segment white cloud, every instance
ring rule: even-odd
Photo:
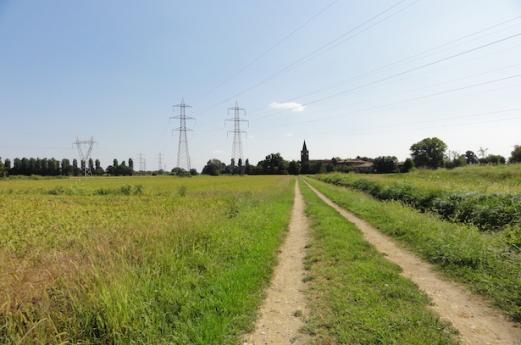
[[[284,109],[289,110],[295,112],[300,112],[304,111],[305,107],[301,103],[293,102],[273,102],[270,104],[270,108],[275,109]]]

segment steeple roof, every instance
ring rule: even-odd
[[[304,139],[303,147],[302,150],[305,151],[307,151],[306,143]]]

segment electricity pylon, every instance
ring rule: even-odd
[[[93,174],[89,165],[89,159],[90,159],[93,147],[96,142],[94,140],[92,136],[89,140],[82,140],[80,141],[77,137],[76,140],[73,144],[75,144],[77,148],[79,157],[80,159],[80,165],[83,161],[85,166],[84,173],[85,176]],[[84,146],[86,149],[86,151],[84,151]]]
[[[180,104],[172,106],[175,108],[179,108],[179,115],[169,118],[172,119],[179,119],[179,126],[172,131],[178,131],[179,133],[178,149],[177,156],[177,162],[176,167],[182,168],[186,170],[186,171],[190,171],[191,165],[188,147],[187,131],[192,131],[192,129],[187,128],[187,120],[191,120],[195,118],[186,115],[186,108],[191,108],[191,106],[184,103],[184,99],[182,99]]]
[[[233,130],[229,130],[226,134],[233,133],[233,139],[232,154],[231,158],[235,161],[236,165],[239,161],[239,158],[242,162],[243,158],[242,134],[246,134],[247,131],[241,130],[241,122],[245,122],[249,124],[247,120],[241,118],[241,114],[246,115],[246,109],[238,107],[238,103],[236,100],[235,106],[228,109],[228,116],[230,113],[230,111],[233,111],[233,118],[226,119],[226,121],[233,121]]]

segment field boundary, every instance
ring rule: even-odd
[[[374,245],[376,249],[384,254],[388,260],[402,267],[402,275],[408,278],[418,285],[420,289],[430,297],[433,302],[432,308],[443,320],[448,321],[459,331],[462,344],[474,345],[487,344],[509,345],[518,344],[521,339],[521,329],[514,323],[510,321],[498,310],[491,308],[485,299],[472,293],[460,284],[442,279],[435,271],[432,265],[420,259],[408,251],[400,247],[389,237],[383,234],[371,225],[357,216],[337,205],[306,181],[306,185],[322,200],[350,222],[356,225],[370,244]]]

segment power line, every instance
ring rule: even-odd
[[[426,129],[433,128],[433,126],[418,127],[410,126],[413,125],[431,123],[446,121],[465,118],[470,118],[488,115],[492,115],[505,113],[512,112],[521,112],[521,106],[516,108],[502,109],[500,110],[484,112],[453,116],[449,116],[442,118],[430,120],[407,122],[395,123],[391,125],[385,126],[380,126],[376,127],[372,126],[368,129],[354,130],[349,131],[349,136],[374,134],[382,130],[386,130],[394,128],[398,128],[409,127],[415,129]],[[498,121],[504,121],[517,119],[521,119],[521,116],[516,116],[514,117],[474,122],[465,123],[470,125],[475,124],[488,123]],[[317,132],[316,134],[328,134],[332,133],[332,131]]]
[[[289,70],[300,63],[309,60],[320,52],[331,49],[346,41],[355,37],[382,22],[383,20],[377,22],[362,31],[355,32],[372,21],[392,10],[408,0],[401,0],[366,20],[338,36],[338,37],[324,44],[280,69],[269,76],[227,98],[215,103],[204,110],[203,113],[215,107],[225,103],[247,92],[252,90],[273,79],[277,76]],[[384,18],[385,20],[409,8],[421,0],[415,0],[414,2]]]
[[[503,81],[517,78],[521,77],[521,74],[515,74],[500,78],[467,85],[461,87],[444,90],[437,92],[405,99],[391,103],[364,108],[356,110],[356,112],[350,114],[361,114],[370,111],[384,108],[406,103],[437,96],[441,95],[446,94],[457,92],[476,87],[495,83]],[[342,113],[341,115],[337,115],[308,120],[296,121],[286,124],[289,125],[293,125],[301,123],[308,123],[319,122],[345,116]]]
[[[353,81],[353,79],[360,79],[361,77],[369,75],[373,73],[404,62],[413,61],[419,58],[427,56],[431,53],[471,37],[477,36],[483,33],[512,22],[521,19],[521,15],[520,15],[486,27],[474,32],[470,33],[428,49],[412,55],[370,70],[356,75],[331,85],[317,89],[313,91],[297,96],[293,97],[286,101],[287,102],[297,101],[298,99],[322,92],[329,89],[335,88],[346,83]],[[269,117],[270,115],[260,117],[262,118]],[[275,112],[279,113],[280,111]]]
[[[321,102],[342,95],[377,84],[396,78],[396,77],[411,73],[458,57],[471,53],[478,50],[483,49],[496,44],[521,36],[521,33],[517,33],[500,39],[469,49],[460,52],[446,57],[435,60],[431,62],[427,63],[390,75],[389,76],[372,81],[347,90],[341,91],[328,96],[323,97],[303,104],[305,106]]]
[[[253,65],[267,55],[276,48],[286,41],[292,37],[315,19],[319,17],[336,3],[340,0],[333,0],[333,1],[306,19],[302,24],[298,26],[289,33],[280,39],[274,44],[267,49],[262,52],[249,62],[244,65],[236,72],[230,77],[224,80],[208,91],[207,91],[206,95],[210,94],[227,83],[235,78],[243,72],[248,68]]]
[[[390,103],[376,107],[375,106],[368,109],[373,110],[392,106],[410,102],[423,99],[451,93],[473,88],[480,86],[491,84],[503,81],[517,78],[521,77],[521,74],[516,74],[500,78],[486,81],[467,85],[460,87],[436,92],[425,95],[410,98],[401,100],[393,103]]]

